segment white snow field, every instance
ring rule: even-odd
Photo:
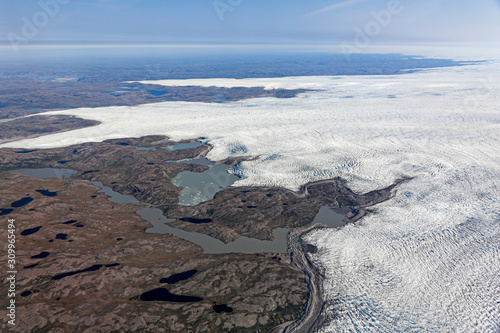
[[[290,99],[261,98],[221,104],[166,102],[129,107],[82,108],[49,113],[54,114],[70,114],[103,122],[99,126],[9,143],[2,147],[44,148],[70,145],[90,141],[164,133],[174,139],[206,137],[214,147],[208,157],[214,160],[237,155],[260,156],[256,161],[244,162],[241,168],[244,178],[233,185],[274,185],[296,189],[305,182],[339,176],[348,180],[348,184],[354,191],[365,192],[384,187],[403,177],[415,177],[398,188],[393,198],[375,207],[375,213],[341,229],[319,230],[308,235],[306,239],[320,249],[311,258],[324,273],[322,288],[327,304],[323,314],[326,320],[323,332],[500,332],[500,322],[500,61],[492,61],[478,65],[439,69],[395,76],[296,77],[264,79],[170,80],[155,83],[174,85],[263,86],[270,88],[301,88],[318,89]]]

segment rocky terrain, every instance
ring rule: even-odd
[[[175,150],[166,147],[197,142],[193,140],[172,142],[163,136],[148,136],[139,138],[128,138],[43,150],[0,149],[0,169],[2,180],[0,187],[0,213],[4,219],[16,218],[18,244],[18,311],[21,331],[80,332],[104,332],[127,331],[163,332],[267,332],[275,327],[278,331],[300,318],[294,325],[305,327],[314,321],[322,300],[306,298],[317,290],[315,272],[311,272],[304,253],[313,249],[300,242],[300,232],[290,247],[293,269],[287,254],[238,254],[208,255],[198,246],[169,234],[163,235],[144,233],[151,225],[134,213],[142,207],[136,205],[111,203],[94,185],[84,181],[98,181],[122,194],[128,194],[147,204],[157,205],[166,217],[177,219],[172,226],[209,235],[228,243],[242,236],[272,240],[272,230],[279,227],[295,228],[309,226],[321,206],[334,206],[352,222],[369,212],[369,206],[388,199],[397,183],[385,189],[363,194],[353,193],[340,178],[306,184],[297,192],[281,188],[243,187],[224,188],[212,199],[193,206],[182,206],[177,203],[182,188],[172,185],[172,179],[181,171],[204,172],[210,167],[184,161],[204,157],[212,147],[207,145]],[[71,168],[78,172],[67,179],[39,179],[5,171],[23,168],[48,168]],[[231,166],[237,165],[243,158],[237,157],[217,162]],[[184,277],[172,284],[164,281],[176,280],[178,276]]]
[[[346,187],[341,179],[335,179],[310,183],[302,187],[298,193],[282,188],[232,187],[217,193],[214,199],[192,206],[171,205],[162,207],[167,217],[178,219],[170,225],[184,230],[204,233],[228,243],[234,241],[240,236],[244,236],[266,240],[273,240],[272,230],[279,227],[292,228],[302,227],[311,223],[318,212],[321,206],[334,206],[339,213],[343,213],[352,222],[363,216],[368,212],[367,207],[386,200],[390,197],[391,191],[397,184],[392,185],[388,188],[364,194],[356,194]],[[203,221],[211,221],[208,223],[193,223],[181,221],[188,217]]]
[[[165,101],[190,101],[219,103],[257,97],[269,97],[284,98],[293,97],[306,90],[298,89],[294,90],[253,88],[181,87],[167,87],[155,85],[126,82],[166,79],[212,78],[263,78],[293,76],[382,75],[399,74],[420,69],[464,65],[469,63],[442,59],[431,59],[419,57],[409,57],[399,54],[388,54],[384,55],[362,54],[352,55],[349,60],[342,54],[300,54],[287,56],[266,54],[249,58],[235,55],[221,58],[217,57],[178,57],[174,56],[126,58],[118,57],[107,58],[100,55],[97,59],[62,59],[58,62],[37,57],[37,64],[5,61],[0,64],[0,119],[13,118],[50,110],[89,107],[144,104]]]
[[[266,90],[262,87],[249,88],[241,87],[230,88],[208,87],[181,87],[175,86],[169,87],[133,82],[131,83],[99,79],[88,77],[74,79],[61,82],[54,80],[47,81],[43,80],[16,76],[7,80],[3,79],[0,74],[0,119],[4,119],[24,116],[50,110],[65,109],[84,107],[127,106],[167,101],[184,101],[214,103],[220,103],[258,97],[290,98],[307,90],[299,89],[292,90],[280,89]]]
[[[61,115],[53,115],[47,116],[37,115],[35,116],[17,119],[5,122],[0,122],[0,143],[36,137],[48,134],[64,131],[77,129],[92,126],[99,124],[99,122],[91,120],[88,120],[73,116]]]
[[[181,189],[172,184],[170,180],[182,171],[206,171],[208,167],[194,164],[174,163],[165,163],[165,161],[172,161],[203,156],[210,150],[209,146],[171,151],[163,147],[186,142],[169,142],[166,137],[158,136],[151,136],[137,139],[110,140],[102,143],[87,143],[80,145],[62,148],[29,151],[16,149],[1,149],[0,170],[10,170],[22,168],[38,168],[49,167],[74,169],[80,172],[72,178],[101,182],[105,185],[113,188],[116,192],[133,195],[141,201],[156,205],[171,203],[176,203]],[[138,150],[133,147],[150,147],[157,150]]]
[[[217,255],[204,255],[198,246],[170,235],[144,234],[149,224],[134,213],[140,206],[114,204],[103,194],[97,192],[98,188],[87,182],[55,179],[38,179],[11,173],[2,173],[0,187],[0,207],[13,210],[1,219],[16,219],[17,271],[16,293],[17,325],[14,332],[220,332],[265,332],[280,324],[298,317],[306,300],[307,289],[303,274],[287,265],[287,256],[270,254],[254,255],[235,254]],[[146,295],[159,288],[166,290],[177,301],[149,301]],[[0,330],[7,333],[6,313],[7,298],[2,298]],[[176,274],[196,270],[192,277],[177,279]],[[20,206],[14,203],[25,197],[29,197],[33,200]],[[7,235],[7,223],[1,223],[2,234]],[[4,279],[1,285],[2,293],[6,292],[7,283]],[[0,254],[6,258],[6,247],[1,247]]]
[[[194,206],[182,206],[177,204],[181,188],[174,186],[171,181],[180,171],[202,172],[208,170],[207,166],[193,164],[164,162],[204,157],[212,147],[205,145],[195,148],[170,151],[163,147],[176,144],[161,136],[146,136],[148,137],[111,140],[100,143],[88,143],[71,147],[23,152],[16,149],[1,149],[0,169],[11,170],[20,168],[63,167],[79,171],[73,178],[101,182],[119,193],[132,195],[140,201],[160,206],[167,218],[178,219],[171,225],[177,228],[206,234],[228,243],[242,236],[267,240],[272,240],[272,230],[279,227],[293,228],[310,224],[321,206],[335,206],[353,222],[368,212],[364,208],[388,199],[395,184],[385,189],[364,194],[356,194],[346,187],[341,178],[307,184],[298,193],[283,188],[230,187],[218,192],[213,199]],[[238,164],[239,158],[224,160],[227,165]],[[136,150],[133,146],[137,146],[155,150]]]

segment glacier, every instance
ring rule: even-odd
[[[175,140],[205,137],[213,147],[207,158],[219,160],[232,156],[257,156],[255,160],[243,162],[239,171],[244,177],[233,186],[281,186],[295,190],[306,182],[335,177],[343,177],[355,192],[366,192],[388,186],[402,177],[411,177],[410,181],[399,186],[391,199],[374,207],[374,213],[340,229],[315,230],[304,237],[318,248],[318,253],[307,254],[324,276],[320,286],[326,303],[322,315],[324,322],[318,332],[500,332],[500,99],[500,60],[492,58],[485,63],[388,76],[291,77],[258,79],[204,79],[147,81],[155,84],[233,87],[238,86],[313,90],[289,99],[260,98],[217,104],[186,102],[166,102],[128,107],[121,106],[53,111],[45,114],[68,114],[102,122],[97,126],[7,143],[0,146],[31,149],[67,146],[92,141],[157,134],[166,135]]]

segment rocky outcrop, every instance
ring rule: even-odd
[[[8,207],[21,196],[29,196],[34,200],[2,217],[6,219],[15,219],[17,241],[16,286],[17,326],[14,331],[89,332],[141,331],[146,332],[220,332],[225,331],[264,332],[281,323],[297,318],[306,299],[307,288],[302,272],[292,269],[287,263],[287,255],[266,254],[252,255],[239,254],[205,255],[198,246],[168,234],[162,235],[143,233],[149,224],[134,213],[140,206],[128,204],[121,205],[110,202],[104,194],[96,192],[99,188],[87,182],[52,179],[37,179],[17,174],[2,173],[0,187],[0,207]],[[142,301],[139,295],[157,288],[164,288],[174,295],[187,295],[202,299],[201,301],[183,302]],[[195,269],[195,274],[184,280],[171,284],[159,282],[165,277]],[[38,189],[47,189],[58,194],[50,197],[37,192]],[[214,310],[214,305],[223,305],[232,308],[231,312]],[[7,322],[1,321],[0,328],[2,332],[8,331]],[[7,235],[7,223],[2,223],[0,227],[2,234]],[[36,232],[22,235],[22,231],[40,227]],[[0,315],[6,319],[6,299]],[[0,248],[0,255],[6,257],[6,247]],[[2,281],[2,289],[8,286]]]

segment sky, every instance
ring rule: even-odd
[[[0,1],[0,41],[8,42],[14,40],[20,43],[55,42],[176,43],[198,44],[237,43],[247,44],[262,43],[318,43],[322,44],[363,42],[369,38],[370,43],[457,42],[500,41],[500,0],[459,1],[453,0],[319,0],[312,1],[286,0],[124,0],[23,0],[23,1]]]

